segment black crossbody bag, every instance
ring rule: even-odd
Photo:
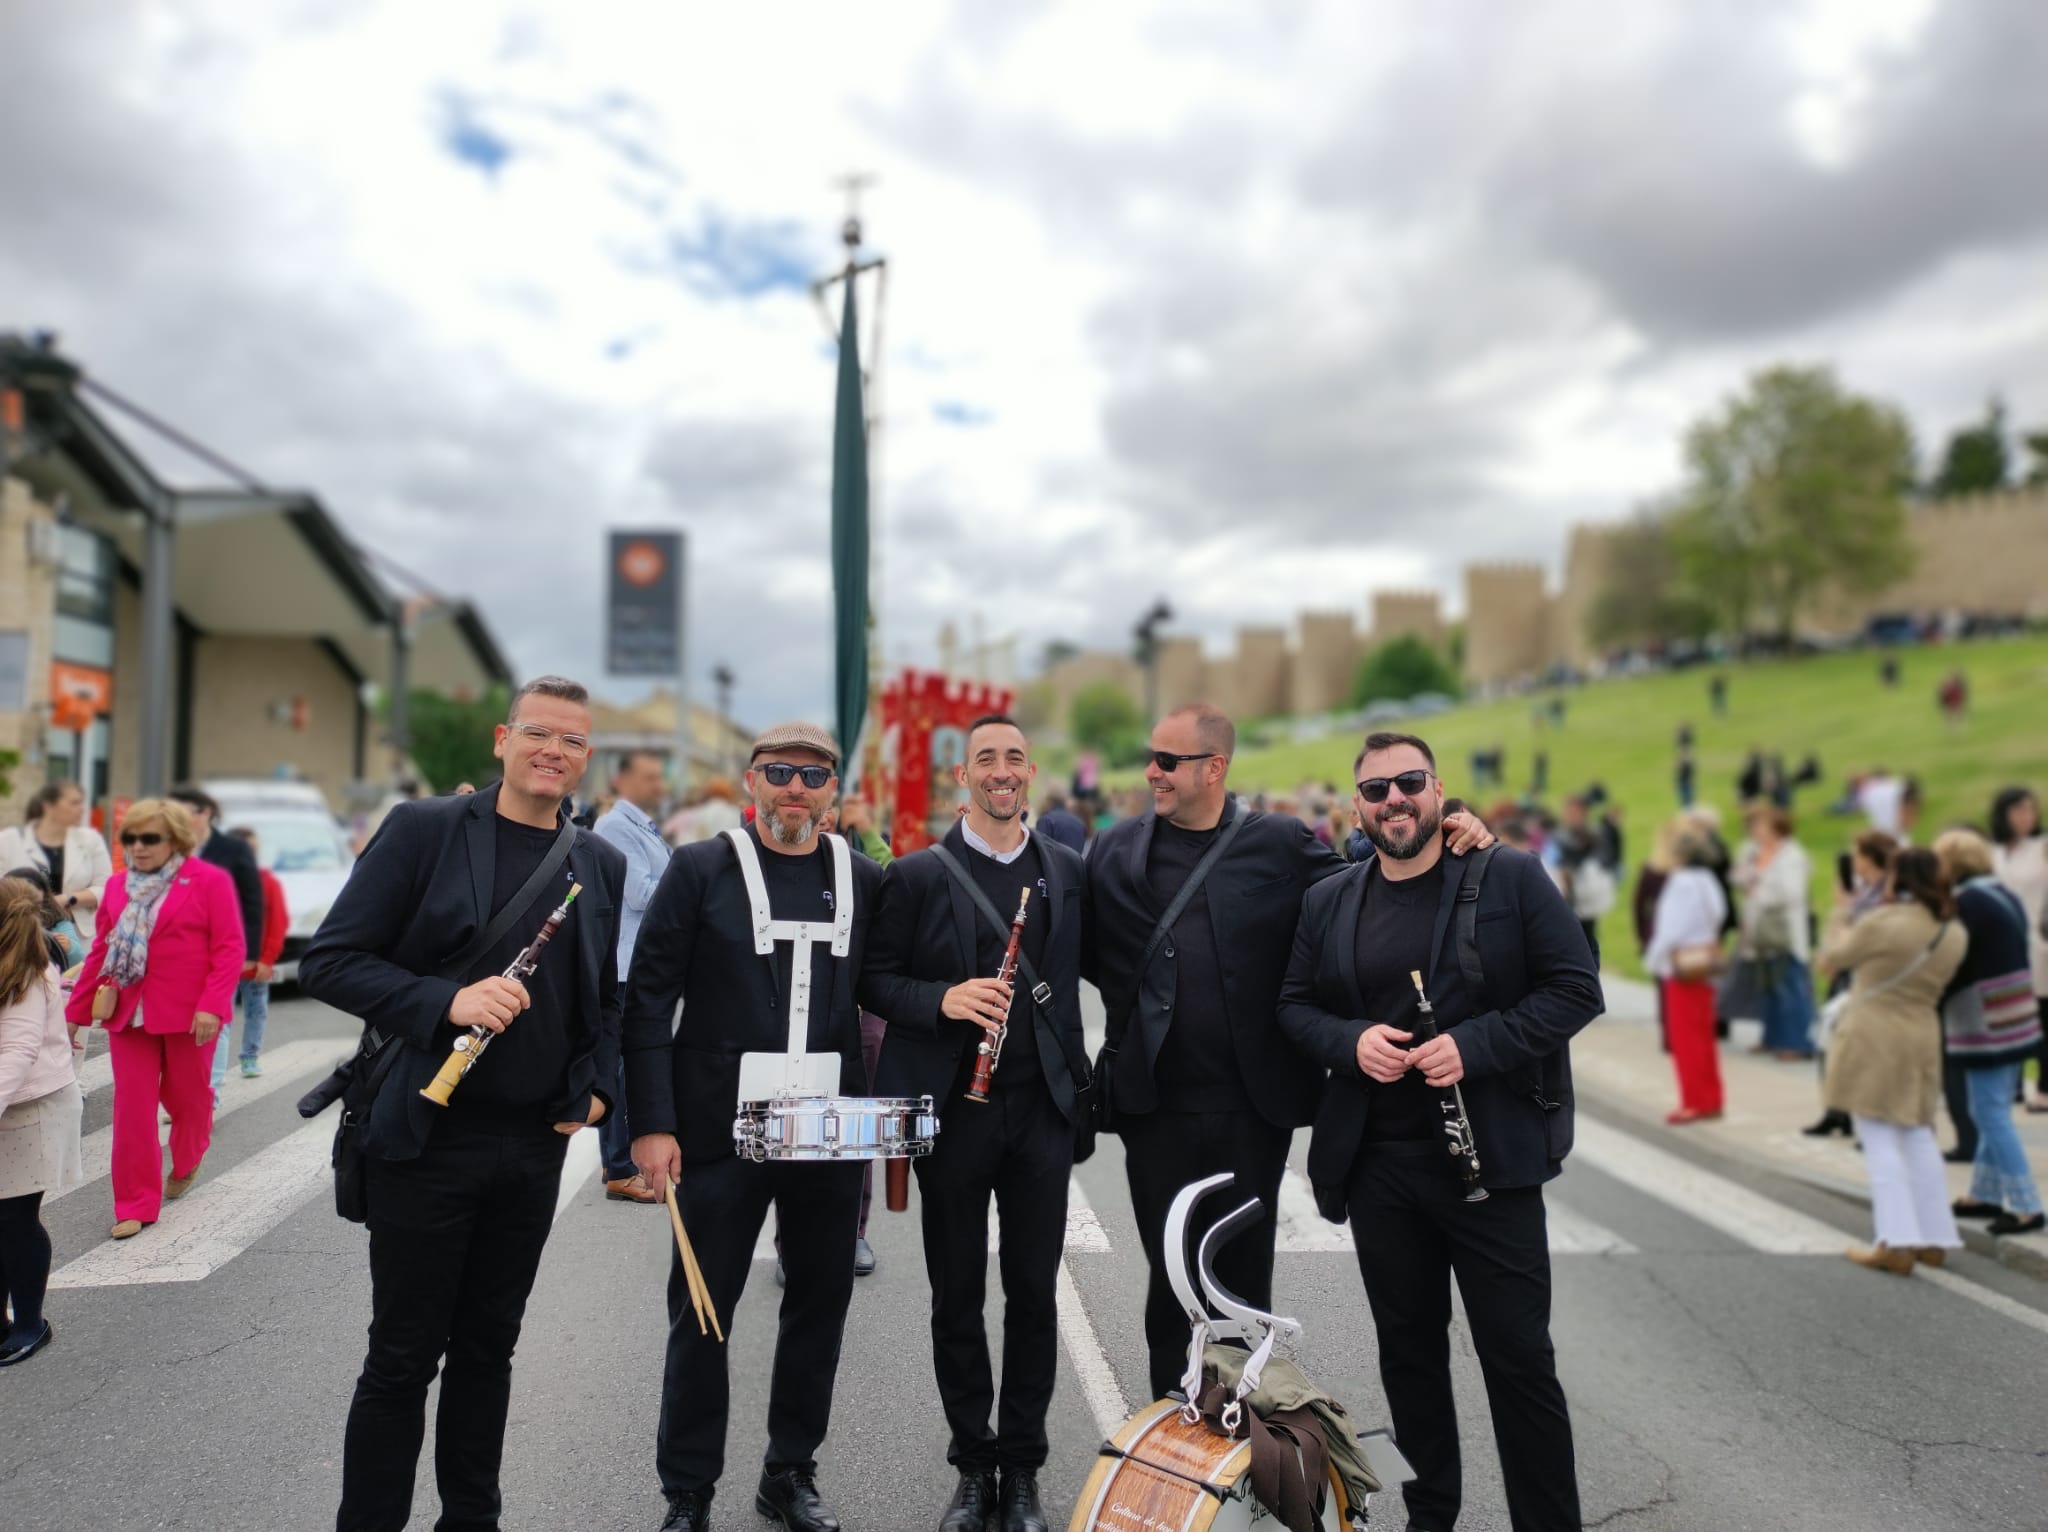
[[[338,1099],[343,1105],[331,1152],[337,1214],[357,1224],[367,1220],[366,1141],[371,1110],[401,1052],[399,1037],[366,1024],[356,1052],[338,1066],[329,1077],[300,1100],[296,1109],[302,1117],[312,1118]],[[475,937],[441,967],[441,975],[458,981],[476,961],[500,941],[565,864],[577,834],[577,825],[566,819],[544,859],[515,894]]]
[[[1243,823],[1247,813],[1243,798],[1232,798],[1230,817],[1225,821],[1215,841],[1201,857],[1156,924],[1134,973],[1138,991],[1142,991],[1144,974],[1182,914]],[[1097,1128],[1103,1132],[1115,1133],[1120,1130],[1114,1103],[1113,1077],[1116,1058],[1139,997],[1134,994],[1131,1007],[1120,1020],[1112,1017],[1107,1024],[1105,1041],[1095,1064]]]
[[[1061,1031],[1051,1010],[1052,988],[1041,979],[1020,946],[1017,963],[1034,1011],[1045,1011],[1049,1028],[1061,1051],[1076,1091],[1074,1163],[1084,1162],[1094,1153],[1096,1136],[1095,1081],[1082,1050],[1076,1048]],[[985,922],[1006,945],[1011,923],[1002,916],[969,872],[944,844],[935,844],[930,848],[977,908]]]

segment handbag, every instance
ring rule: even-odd
[[[1155,926],[1134,972],[1139,984],[1160,947],[1247,817],[1243,799],[1232,797],[1230,813],[1216,839],[1200,859]],[[1113,1097],[1114,1070],[1121,1041],[1128,1030],[1130,1015],[1128,1011],[1120,1020],[1112,1018],[1095,1064],[1094,1076],[1097,1083],[1096,1110],[1099,1131],[1113,1134],[1119,1131]]]
[[[370,1118],[379,1095],[400,1054],[400,1038],[367,1024],[356,1052],[297,1104],[301,1117],[311,1118],[337,1099],[343,1104],[331,1151],[337,1214],[351,1222],[366,1223],[368,1214],[366,1147]],[[577,825],[565,819],[551,849],[517,892],[464,948],[440,967],[443,976],[456,980],[504,937],[566,861],[577,834]]]
[[[117,1010],[121,991],[118,983],[111,979],[103,977],[97,981],[90,1005],[90,1014],[93,1021],[102,1023],[112,1020]]]
[[[1816,1051],[1826,1052],[1838,1031],[1855,995],[1853,988],[1847,988],[1827,999],[1817,1011],[1811,1031],[1811,1042]],[[1948,927],[1945,919],[1938,927],[1929,942],[1901,971],[1882,983],[1864,992],[1862,998],[1871,999],[1890,991],[1919,969],[1938,946]]]
[[[1047,1016],[1048,1027],[1059,1045],[1076,1093],[1073,1162],[1083,1163],[1094,1154],[1097,1137],[1096,1109],[1093,1097],[1096,1081],[1083,1052],[1076,1050],[1058,1027],[1055,1018]],[[1004,919],[969,872],[945,845],[936,843],[930,848],[1002,941],[1008,942],[1010,923]],[[1053,993],[1049,985],[1040,979],[1032,963],[1019,947],[1018,968],[1035,1011],[1049,1008]]]
[[[1726,954],[1721,945],[1716,942],[1697,944],[1675,948],[1671,953],[1672,977],[1685,982],[1701,982],[1717,978],[1726,966]]]

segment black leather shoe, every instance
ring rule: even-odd
[[[840,1532],[840,1521],[818,1494],[812,1475],[799,1469],[787,1469],[772,1473],[764,1472],[757,1491],[756,1508],[761,1514],[777,1521],[791,1532]]]
[[[940,1532],[999,1532],[1001,1524],[997,1511],[997,1482],[994,1473],[964,1471],[959,1474],[958,1484],[940,1524]]]
[[[54,1326],[46,1319],[39,1334],[30,1340],[19,1345],[0,1348],[0,1366],[12,1366],[26,1361],[54,1340]]]
[[[1847,1114],[1829,1108],[1818,1121],[1799,1130],[1804,1136],[1825,1137],[1835,1133],[1846,1137],[1853,1135],[1853,1123]]]
[[[709,1525],[709,1497],[701,1492],[685,1491],[668,1497],[668,1518],[661,1526],[658,1532],[705,1532]]]
[[[2038,1213],[2023,1218],[2010,1212],[2002,1212],[1986,1226],[1989,1233],[1996,1236],[2006,1236],[2038,1232],[2048,1226],[2048,1216]]]
[[[1003,1477],[1000,1500],[1001,1532],[1049,1532],[1036,1484],[1035,1471],[1007,1471]]]

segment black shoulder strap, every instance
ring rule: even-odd
[[[1476,995],[1483,996],[1485,979],[1476,936],[1477,908],[1484,876],[1497,846],[1490,846],[1469,855],[1467,869],[1458,891],[1454,915],[1456,953],[1461,973]]]
[[[441,965],[442,976],[458,980],[471,965],[500,941],[565,864],[579,830],[573,821],[565,818],[557,836],[546,855],[513,896],[481,930],[456,954]],[[384,1037],[374,1028],[366,1028],[362,1049],[367,1054],[375,1054],[383,1047]]]
[[[1006,943],[1011,922],[1004,918],[969,872],[944,844],[935,842],[930,848],[947,872],[969,897],[986,924]],[[1053,996],[1050,985],[1041,979],[1020,946],[1018,961],[1030,998],[1037,1007],[1049,1010]],[[1085,1060],[1075,1058],[1068,1049],[1068,1041],[1060,1032],[1055,1019],[1048,1015],[1048,1023],[1060,1045],[1076,1087],[1085,1088],[1089,1075]]]
[[[1197,863],[1170,903],[1153,930],[1136,969],[1140,975],[1144,972],[1201,885],[1222,855],[1246,817],[1244,802],[1240,797],[1232,800],[1232,811],[1215,840]]]

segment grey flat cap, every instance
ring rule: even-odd
[[[817,725],[800,721],[792,721],[770,727],[757,736],[752,745],[750,763],[768,751],[794,749],[808,750],[821,755],[836,767],[840,759],[839,746],[829,731]]]

